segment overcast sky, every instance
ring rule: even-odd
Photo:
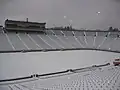
[[[63,25],[67,25],[71,22],[69,21],[72,20],[71,24],[72,22],[73,27],[79,28],[96,29],[105,29],[109,27],[107,26],[111,26],[119,28],[120,26],[120,1],[118,0],[0,0],[0,23],[3,24],[3,23],[6,18],[11,19],[20,20],[24,20],[28,17],[30,21],[38,21],[40,22],[47,21],[47,26],[50,27],[54,25],[54,24],[57,26]],[[101,12],[100,13],[98,16],[97,12]],[[63,17],[66,16],[66,18]]]

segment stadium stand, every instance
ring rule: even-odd
[[[30,52],[34,52],[38,51],[39,52],[56,51],[77,50],[93,50],[106,51],[111,52],[120,53],[120,31],[116,30],[101,31],[99,30],[74,30],[71,28],[67,30],[67,28],[65,29],[38,29],[38,28],[33,26],[28,28],[25,28],[27,30],[23,30],[24,25],[23,27],[21,27],[22,32],[18,30],[20,28],[16,28],[18,29],[16,31],[14,26],[14,30],[13,32],[11,28],[7,28],[11,31],[8,31],[4,28],[0,27],[0,53],[14,53],[23,52],[21,53]],[[45,74],[38,75],[38,74],[31,75],[27,77],[16,78],[12,79],[0,80],[0,90],[120,90],[120,66],[118,65],[119,61],[114,61],[112,66],[110,63],[109,63],[102,65],[95,65],[88,67],[77,69],[69,69],[64,71]],[[30,32],[29,29],[32,30],[32,28],[34,32]],[[7,23],[9,24],[14,21],[11,21]],[[37,29],[36,31],[35,28],[37,28]]]
[[[107,64],[95,66],[96,67],[89,67],[78,69],[70,69],[65,71],[53,73],[46,74],[40,75],[35,74],[27,77],[13,79],[5,80],[0,80],[0,90],[120,90],[120,67],[118,66],[109,65],[108,62]]]
[[[54,51],[79,50],[98,50],[114,52],[120,53],[120,46],[119,48],[120,42],[120,31],[118,30],[113,30],[113,29],[111,26],[108,31],[92,30],[79,30],[63,28],[59,29],[61,28],[55,29],[57,28],[49,29],[45,28],[45,24],[47,23],[28,22],[28,19],[25,23],[25,21],[20,21],[6,20],[5,23],[5,28],[0,27],[0,42],[3,42],[1,43],[0,44],[0,53],[13,52],[22,52],[47,51]],[[8,30],[9,26],[10,27],[14,28],[14,31],[11,29]],[[39,26],[39,30],[38,29],[36,26]],[[17,29],[22,29],[21,28],[25,30],[19,30]],[[44,27],[44,29],[40,28],[40,27]],[[27,27],[31,26],[30,27],[30,28]],[[15,25],[17,26],[14,26]],[[19,27],[20,26],[22,27]],[[29,29],[31,30],[28,30]],[[32,31],[34,32],[31,32]]]
[[[1,27],[0,32],[0,42],[2,42],[4,43],[0,43],[0,53],[9,52],[22,52],[20,51],[32,52],[32,50],[35,51],[40,51],[47,50],[45,51],[66,50],[72,49],[75,50],[84,50],[82,49],[89,50],[100,50],[114,52],[120,52],[120,46],[119,48],[120,43],[120,39],[119,34],[120,36],[120,31],[98,31],[86,30],[88,31],[82,30],[58,30],[52,29],[54,30],[45,29],[44,32],[46,33],[36,32],[21,32],[17,31],[13,32],[7,32],[3,29]],[[44,30],[40,30],[38,31],[42,31]]]

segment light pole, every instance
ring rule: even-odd
[[[64,20],[66,21],[67,17],[68,16],[64,16]],[[66,25],[65,26],[66,28]]]
[[[73,20],[69,19],[71,20],[67,20],[69,28],[70,27],[72,27]],[[64,19],[67,19],[67,16],[64,16]]]
[[[68,16],[64,16],[64,19],[68,18],[66,17]]]
[[[97,12],[97,16],[98,15],[102,12]]]
[[[72,25],[73,21],[71,20],[69,20],[70,24],[70,28],[72,28]]]

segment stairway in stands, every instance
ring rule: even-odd
[[[5,82],[1,82],[0,85],[0,90],[120,90],[120,66],[116,66],[108,65],[110,66],[98,67],[90,67],[79,70],[78,70],[75,72],[68,72],[65,74],[55,75],[45,76],[37,77],[33,77],[33,79],[24,80],[18,81],[20,80]]]

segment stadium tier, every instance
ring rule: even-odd
[[[61,72],[49,74],[39,75],[32,75],[28,77],[20,78],[5,80],[0,80],[0,90],[120,90],[120,68],[118,65],[117,67],[107,64],[103,65],[97,66],[73,70],[68,70]]]
[[[16,32],[18,31],[12,32],[8,32],[4,30],[1,27],[0,32],[0,53],[13,52],[20,52],[45,51],[53,51],[76,50],[98,50],[114,52],[120,53],[120,31],[95,31],[77,30],[58,30],[52,29],[48,30],[46,29],[42,30],[38,30],[41,32]],[[43,32],[45,33],[42,33]]]

